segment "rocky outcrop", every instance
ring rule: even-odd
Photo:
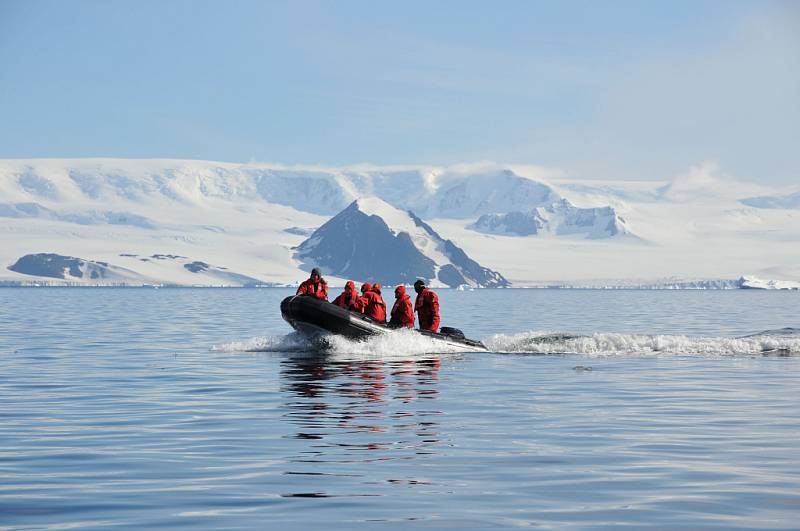
[[[297,248],[296,257],[308,268],[319,265],[326,273],[345,278],[390,284],[402,283],[409,284],[420,278],[454,287],[465,284],[476,287],[503,287],[509,284],[501,274],[484,267],[468,257],[454,242],[444,239],[413,213],[399,210],[377,198],[362,198],[354,202],[318,229]]]
[[[85,260],[79,258],[51,253],[27,254],[19,259],[7,269],[26,275],[69,280],[78,279],[84,279],[101,280],[116,276],[110,269],[108,263]]]

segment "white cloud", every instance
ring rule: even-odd
[[[722,171],[717,162],[713,161],[706,161],[698,165],[690,167],[688,171],[677,174],[668,184],[659,189],[660,196],[675,202],[698,202],[708,200],[717,201],[722,198],[734,200],[765,189],[760,186],[739,181],[732,176]]]

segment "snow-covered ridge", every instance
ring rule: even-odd
[[[116,258],[116,263],[103,262],[52,253],[38,253],[22,256],[13,264],[8,266],[8,270],[30,277],[36,277],[53,281],[59,286],[63,280],[67,285],[109,285],[144,286],[164,283],[136,272],[135,268],[141,263],[157,263],[160,268],[182,270],[186,277],[193,277],[194,282],[182,284],[209,286],[269,286],[267,282],[234,272],[223,266],[215,266],[199,260],[193,260],[188,257],[168,254],[159,254],[148,256],[124,253]],[[30,284],[37,283],[31,279]]]
[[[484,214],[468,228],[491,234],[501,234],[519,236],[546,234],[561,236],[566,235],[579,235],[588,239],[599,239],[632,234],[625,221],[612,207],[580,208],[574,206],[566,198],[525,212],[512,212],[505,214]]]
[[[186,270],[179,264],[125,258],[121,255],[179,255],[270,283],[295,284],[307,275],[294,250],[313,232],[357,199],[375,197],[403,213],[413,211],[420,224],[401,217],[386,226],[413,223],[423,240],[427,232],[423,224],[485,268],[499,273],[514,286],[628,286],[634,278],[640,285],[657,284],[661,278],[687,278],[707,282],[729,282],[745,272],[758,278],[800,282],[800,213],[784,204],[753,202],[747,198],[792,198],[796,190],[769,189],[733,182],[712,167],[701,166],[670,180],[631,182],[573,181],[562,175],[525,174],[495,165],[451,167],[362,167],[328,168],[170,160],[74,159],[36,159],[28,160],[0,160],[0,282],[26,282],[44,279],[7,269],[25,255],[48,253],[131,269],[148,283],[192,285],[219,281]],[[514,218],[537,212],[521,222],[542,224],[542,229],[560,227],[543,238],[515,236]],[[483,216],[497,222],[484,233],[470,228]],[[554,204],[570,205],[557,216],[546,208]],[[448,256],[435,245],[428,254]],[[347,280],[331,276],[332,286]],[[628,231],[636,237],[618,237]]]
[[[78,203],[114,202],[141,203],[157,201],[195,205],[215,200],[238,201],[258,201],[288,206],[312,213],[330,215],[341,209],[354,198],[347,185],[342,183],[339,175],[328,171],[275,169],[267,167],[193,161],[78,160],[68,160],[63,166],[56,161],[0,161],[0,185],[6,194],[17,197],[19,202]]]
[[[423,218],[475,218],[486,213],[503,213],[543,206],[560,200],[561,196],[548,184],[532,180],[506,169],[483,170],[473,173],[425,168],[396,170],[390,169],[355,170],[351,169],[291,169],[253,164],[231,164],[196,161],[142,161],[102,159],[0,161],[0,189],[4,190],[5,201],[16,203],[38,202],[47,205],[58,203],[84,204],[114,202],[137,203],[161,201],[191,205],[201,205],[215,200],[257,202],[284,205],[300,211],[323,215],[334,215],[357,198],[374,196],[402,210],[411,210]]]
[[[87,281],[95,284],[136,283],[141,283],[145,280],[134,271],[109,264],[105,262],[99,262],[68,256],[64,256],[53,253],[38,253],[24,256],[8,267],[9,270],[27,275],[54,279],[78,281]]]

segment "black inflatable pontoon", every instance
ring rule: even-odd
[[[281,312],[283,319],[289,323],[293,328],[306,335],[313,336],[324,334],[337,334],[353,339],[360,339],[390,332],[392,328],[385,324],[371,319],[362,314],[346,310],[326,301],[309,296],[291,296],[284,299],[281,303]],[[465,338],[459,330],[446,327],[442,327],[440,333],[416,330],[415,332],[453,347],[457,347],[461,350],[480,351],[487,351],[486,347],[479,341]]]

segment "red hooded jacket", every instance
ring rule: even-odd
[[[380,294],[380,285],[378,284],[378,291],[373,287],[363,292],[362,296],[358,298],[354,304],[354,310],[358,311],[377,321],[382,322],[386,322],[386,306]]]
[[[415,309],[418,313],[420,330],[428,330],[433,332],[437,332],[440,324],[439,307],[438,296],[431,290],[426,288],[416,296]]]
[[[365,313],[364,312],[365,305],[359,304],[359,299],[364,296],[364,294],[372,289],[372,285],[369,283],[363,283],[360,289],[361,295],[356,297],[353,299],[349,308],[350,310],[357,311],[361,313]]]
[[[400,327],[414,328],[414,311],[408,294],[406,294],[405,286],[400,285],[395,288],[396,300],[391,311],[391,318],[388,324]]]
[[[357,297],[355,290],[355,285],[353,281],[347,281],[344,290],[332,303],[342,308],[347,309],[354,303]]]
[[[325,280],[320,277],[315,283],[311,278],[310,278],[300,284],[295,295],[309,295],[324,300],[328,300],[327,284]]]

